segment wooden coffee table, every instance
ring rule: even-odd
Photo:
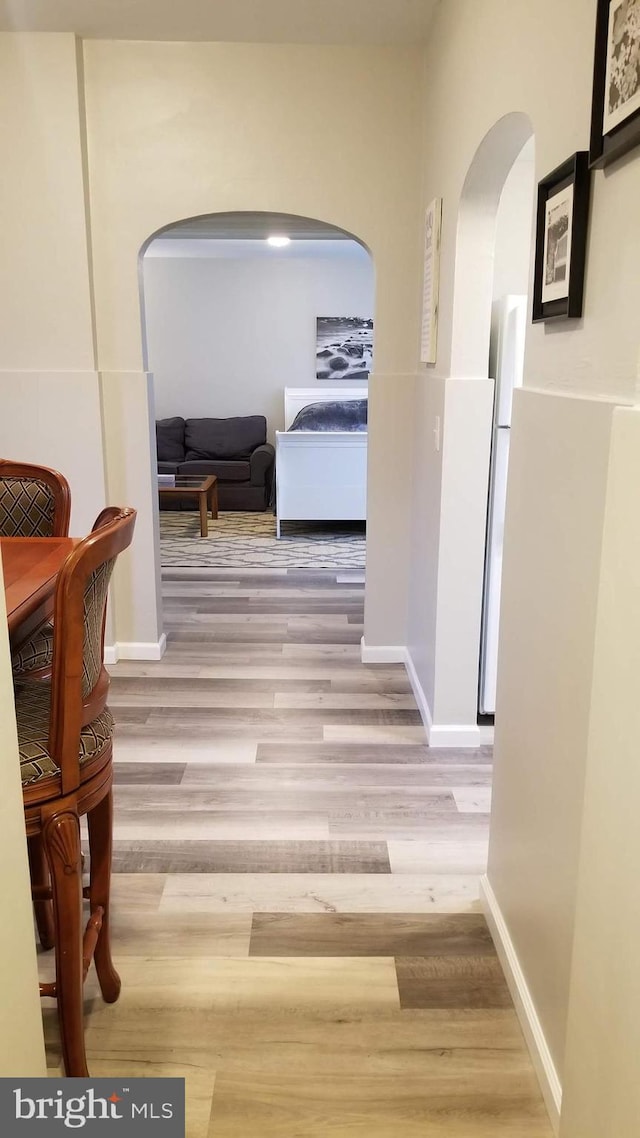
[[[159,485],[159,498],[183,497],[190,495],[197,496],[199,505],[201,536],[208,537],[208,513],[210,509],[212,519],[218,518],[218,502],[217,479],[216,475],[200,476],[176,475],[175,486],[169,486]]]

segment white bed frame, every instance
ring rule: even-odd
[[[279,539],[281,520],[366,520],[367,432],[341,432],[287,431],[298,412],[310,403],[367,398],[367,387],[284,388],[285,432],[276,431],[276,495],[277,535]]]

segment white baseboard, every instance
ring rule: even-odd
[[[361,659],[363,664],[392,663],[404,663],[406,658],[406,648],[402,646],[377,645],[367,646],[363,637],[361,640]]]
[[[505,921],[490,883],[486,876],[482,876],[480,882],[481,901],[491,933],[537,1075],[547,1110],[555,1133],[559,1131],[562,1096],[561,1084],[532,998]]]
[[[429,740],[432,729],[432,718],[430,708],[424,691],[420,682],[410,650],[405,647],[404,654],[404,661],[406,670],[421,717]]]
[[[166,634],[163,632],[158,642],[117,642],[112,645],[105,645],[104,656],[105,664],[115,664],[120,660],[138,660],[159,661],[163,656],[166,649]]]
[[[421,684],[409,649],[405,646],[374,645],[367,646],[363,637],[361,641],[361,659],[363,664],[404,663],[427,735],[429,745],[433,747],[448,748],[477,748],[484,743],[493,741],[493,728],[482,728],[477,725],[434,724],[427,699]]]
[[[481,728],[476,725],[462,725],[434,723],[426,695],[420,681],[409,648],[404,648],[404,661],[407,672],[426,732],[429,745],[433,747],[448,748],[446,747],[475,748],[479,747],[484,740],[481,734]]]
[[[428,732],[429,746],[444,748],[479,748],[483,741],[480,729],[477,725],[433,724]]]

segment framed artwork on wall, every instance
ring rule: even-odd
[[[602,167],[617,159],[640,142],[640,0],[598,0],[593,84],[591,134],[589,159],[591,167]]]
[[[428,206],[425,219],[425,235],[423,273],[423,297],[421,347],[421,362],[435,365],[437,354],[440,253],[442,218],[442,199],[436,198]]]
[[[538,185],[536,240],[532,320],[536,322],[562,318],[579,318],[582,314],[585,264],[590,192],[590,171],[587,151],[577,153],[547,176]]]
[[[360,317],[318,317],[316,323],[316,379],[321,380],[367,380],[372,369],[373,343],[373,319]]]

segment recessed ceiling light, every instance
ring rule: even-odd
[[[287,236],[283,235],[269,235],[266,240],[268,244],[274,247],[284,247],[289,244],[291,239]]]

